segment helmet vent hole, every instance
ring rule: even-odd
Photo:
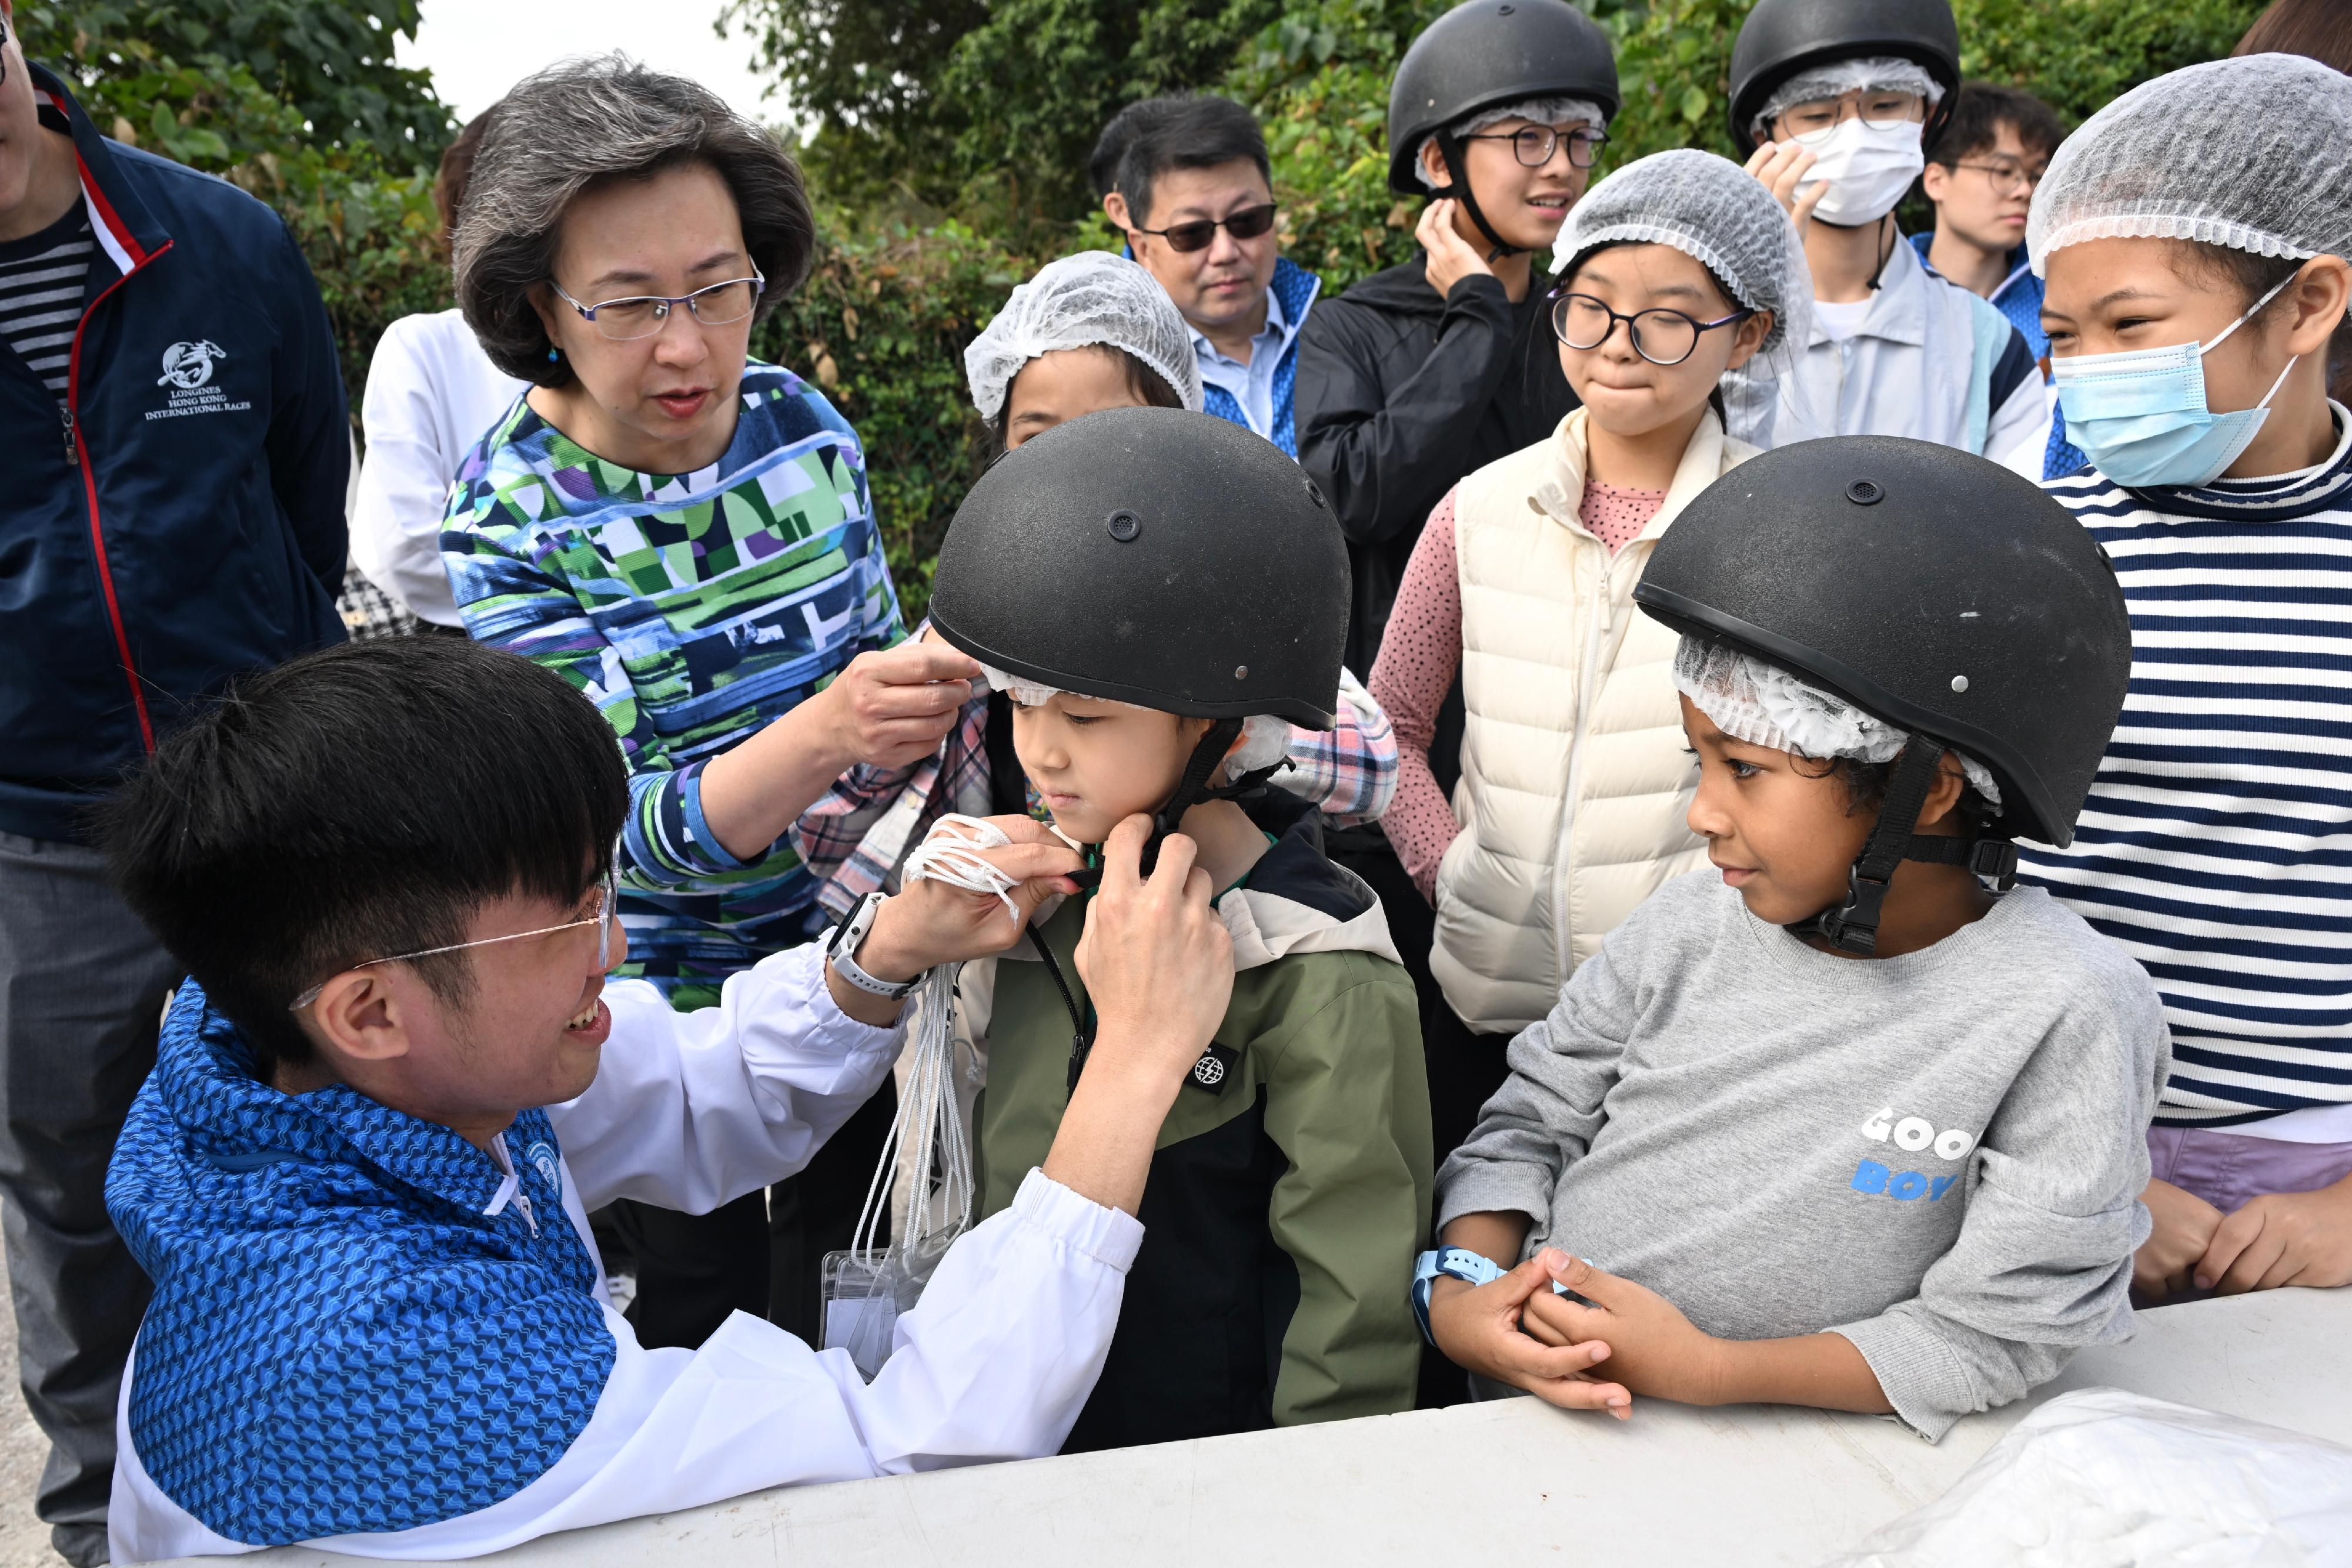
[[[1874,505],[1884,498],[1885,491],[1877,483],[1867,479],[1856,479],[1847,486],[1845,493],[1848,499],[1857,505],[1866,506]]]
[[[1107,530],[1117,542],[1131,542],[1139,536],[1141,524],[1139,517],[1131,511],[1122,509],[1112,513],[1107,520]]]

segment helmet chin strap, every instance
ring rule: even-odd
[[[1505,242],[1486,219],[1472,190],[1466,172],[1465,152],[1460,139],[1450,131],[1441,131],[1433,136],[1446,162],[1450,183],[1433,192],[1433,199],[1453,199],[1459,202],[1477,229],[1495,246],[1485,258],[1489,266],[1506,256],[1525,252],[1528,248]]]
[[[2018,857],[2014,844],[2005,838],[1916,834],[1918,814],[1939,773],[1947,747],[1930,738],[1915,737],[1898,756],[1880,818],[1850,871],[1848,891],[1843,904],[1787,927],[1799,936],[1819,936],[1849,952],[1866,956],[1874,955],[1885,897],[1897,866],[1905,860],[1968,866],[1988,891],[1997,895],[2013,887]]]

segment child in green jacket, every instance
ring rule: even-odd
[[[1348,579],[1342,537],[1319,492],[1278,450],[1235,426],[1184,411],[1118,410],[1091,415],[1042,434],[992,468],[961,507],[939,559],[932,624],[1013,697],[1013,749],[1060,832],[1096,846],[1126,817],[1150,815],[1155,846],[1181,831],[1230,934],[1237,976],[1226,1019],[1161,1128],[1139,1217],[1147,1228],[1105,1369],[1065,1448],[1072,1452],[1412,1408],[1419,1346],[1404,1291],[1430,1212],[1432,1146],[1414,995],[1370,889],[1324,855],[1317,810],[1263,782],[1281,763],[1290,724],[1328,729],[1338,698]],[[982,1212],[1001,1209],[1050,1145],[1089,1044],[1092,1017],[1084,985],[1086,897],[1048,906],[997,969],[987,1033],[988,1082],[975,1114]]]

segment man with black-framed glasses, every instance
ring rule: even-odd
[[[2030,266],[2023,234],[2032,198],[2065,131],[2053,108],[2023,89],[1969,80],[1958,91],[1951,118],[1928,151],[1920,185],[1937,212],[1933,233],[1908,237],[1931,271],[1991,303],[2021,334],[2048,382],[2050,350],[2040,319],[2043,286]],[[2056,477],[2083,465],[2086,458],[2064,438],[2063,420],[2053,408],[2053,433],[2034,477]]]
[[[1126,235],[1129,253],[1164,287],[1191,329],[1208,413],[1250,429],[1294,457],[1297,455],[1294,414],[1297,339],[1320,290],[1320,278],[1280,255],[1279,210],[1270,185],[1270,162],[1261,130],[1248,111],[1225,98],[1200,95],[1147,99],[1126,107],[1106,127],[1089,161],[1089,175],[1107,217]]]
[[[159,1011],[183,972],[105,883],[85,819],[95,800],[226,679],[344,638],[333,599],[343,580],[349,437],[333,335],[311,274],[281,220],[236,187],[102,137],[58,76],[30,62],[10,0],[0,0],[0,1181],[25,1396],[51,1448],[33,1501],[59,1554],[80,1568],[104,1562],[117,1388],[148,1286],[102,1206],[106,1165],[131,1097],[154,1058]]]

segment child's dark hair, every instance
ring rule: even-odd
[[[1594,246],[1574,256],[1570,264],[1558,277],[1549,297],[1555,298],[1567,292],[1583,266],[1595,256],[1608,251],[1646,242],[1632,240],[1613,240]],[[1698,264],[1722,299],[1734,309],[1741,308],[1739,298],[1714,270],[1702,262]],[[1722,423],[1729,424],[1727,408],[1719,384],[1709,391],[1707,403]],[[1537,313],[1535,321],[1538,329],[1549,336],[1551,331],[1549,311]]]
[[[462,942],[472,915],[485,902],[516,893],[576,907],[606,870],[628,806],[627,778],[614,732],[593,706],[561,677],[522,657],[464,640],[417,636],[345,644],[246,678],[173,736],[102,808],[99,824],[112,878],[128,903],[247,1038],[264,1078],[275,1063],[307,1061],[312,1051],[288,1006],[309,987],[356,963]],[[469,953],[415,961],[416,972],[443,1000],[461,1002],[471,988]]]
[[[1874,764],[1849,758],[1814,758],[1792,753],[1792,768],[1803,776],[1820,779],[1835,778],[1844,789],[1847,816],[1883,809],[1894,777],[1897,758]],[[1984,798],[1972,784],[1964,784],[1956,811],[1974,832],[1982,832],[2000,814]]]
[[[2175,272],[2186,281],[2197,283],[2222,283],[2240,295],[2242,308],[2248,308],[2296,273],[2305,263],[2295,258],[2260,256],[2235,247],[2189,241],[2173,241]],[[2337,401],[2352,405],[2352,313],[2337,323],[2328,341],[2328,394]],[[2257,328],[2265,319],[2291,308],[2289,297],[2282,290],[2249,325]]]
[[[2025,89],[1979,81],[1963,82],[1955,98],[1953,110],[1926,160],[1950,169],[1963,159],[1990,152],[1998,142],[2000,125],[2012,126],[2029,158],[2049,159],[2065,135],[2063,123],[2053,107]]]
[[[1085,348],[1115,357],[1122,366],[1129,391],[1147,407],[1178,409],[1185,407],[1181,397],[1163,378],[1130,351],[1112,344],[1089,344]],[[1027,368],[1025,364],[1006,385],[1004,400],[994,418],[984,422],[983,465],[994,462],[1006,453],[1006,427],[1011,415],[1013,389]]]

